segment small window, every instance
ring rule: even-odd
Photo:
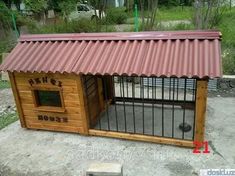
[[[41,111],[58,112],[65,112],[64,104],[63,102],[62,89],[46,88],[33,88],[32,91],[35,107],[35,110]]]
[[[49,106],[58,107],[62,107],[61,99],[60,94],[60,92],[59,91],[55,91],[39,90],[35,90],[35,97],[37,101],[35,102],[37,102],[37,106]]]

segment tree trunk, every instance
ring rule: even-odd
[[[156,19],[156,15],[158,4],[158,0],[148,0],[147,3],[148,3],[147,5],[148,11],[147,9],[148,13],[147,11],[148,15],[147,13],[147,19],[145,19],[144,13],[144,9],[145,3],[144,5],[144,0],[141,0],[142,4],[141,2],[141,10],[142,14],[141,12],[142,18],[142,30],[145,31],[153,30],[154,28],[155,23]]]

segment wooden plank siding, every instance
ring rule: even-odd
[[[85,99],[87,106],[88,104],[87,108],[90,125],[92,127],[97,124],[98,119],[99,115],[103,109],[101,104],[102,99],[100,98],[104,95],[100,95],[102,94],[102,90],[100,90],[98,79],[98,78],[93,76],[91,77],[88,76],[87,78],[88,80],[85,84],[84,80],[86,79],[83,79],[83,87],[85,95]]]
[[[82,79],[82,74],[77,81],[77,88],[79,96],[80,104],[80,109],[81,107],[80,111],[82,119],[83,129],[85,135],[88,135],[89,133],[89,119],[90,121],[88,114],[89,114],[88,111],[87,99],[86,99],[84,87]]]
[[[12,90],[14,97],[16,105],[16,106],[18,113],[21,125],[21,127],[26,128],[26,124],[24,116],[22,107],[20,98],[19,94],[19,90],[17,89],[15,75],[14,77],[14,73],[8,72],[9,77],[11,85]]]
[[[86,124],[86,112],[84,112],[84,102],[83,97],[81,98],[82,87],[79,75],[68,74],[64,74],[54,73],[56,74],[48,73],[20,73],[16,72],[14,73],[10,73],[11,81],[15,88],[13,91],[16,98],[19,103],[19,108],[17,108],[19,113],[22,118],[20,119],[23,127],[35,129],[40,129],[57,131],[72,132],[84,134],[88,134],[88,127],[84,124]],[[55,89],[59,87],[53,84],[49,81],[46,83],[42,83],[30,85],[29,80],[37,78],[43,79],[42,78],[47,76],[48,80],[53,79],[62,83],[61,90],[65,112],[51,112],[37,109],[33,98],[32,89],[42,88]],[[45,116],[53,120],[39,120],[37,116]],[[68,119],[67,123],[62,121],[63,117]],[[56,117],[58,121],[54,120]]]
[[[121,132],[105,131],[93,129],[90,129],[89,132],[90,135],[97,136],[109,137],[113,137],[121,139],[125,139],[132,140],[150,142],[162,144],[175,145],[183,147],[188,147],[192,148],[194,145],[193,146],[193,141],[184,140],[180,139],[168,138],[164,137],[150,136],[137,134],[125,133]]]

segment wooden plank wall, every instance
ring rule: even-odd
[[[84,123],[84,118],[86,121],[86,115],[84,111],[83,113],[84,108],[84,104],[83,100],[79,96],[79,92],[83,92],[82,87],[80,80],[80,76],[68,74],[61,74],[27,73],[15,73],[11,75],[14,77],[16,90],[19,98],[19,102],[21,106],[23,118],[25,122],[25,127],[35,129],[43,129],[57,131],[73,132],[84,133],[88,130]],[[35,108],[32,95],[32,90],[31,92],[32,87],[50,87],[48,88],[58,87],[59,82],[60,80],[64,102],[65,108],[65,112],[45,112],[37,110]],[[53,79],[57,81],[55,86],[49,80],[48,83],[42,83],[30,85],[29,80],[31,79],[35,80],[37,78],[41,79],[42,77],[46,77],[49,79]],[[47,116],[48,118],[52,117],[51,120],[39,120],[38,115]],[[68,120],[67,122],[63,122],[63,120],[60,122],[53,120],[53,117],[60,119],[67,118]]]
[[[99,94],[102,94],[102,90],[100,90],[100,86],[96,76],[86,76],[87,83],[83,82],[84,84],[83,86],[86,91],[86,98],[85,96],[88,106],[88,114],[90,121],[90,125],[93,126],[97,123],[98,117],[103,108],[102,107],[102,100],[101,100],[103,96]],[[85,82],[85,79],[84,80]]]

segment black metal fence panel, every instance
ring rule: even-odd
[[[161,78],[161,87],[157,82],[159,78],[153,77],[137,77],[113,76],[111,78],[112,85],[106,86],[105,80],[102,76],[103,84],[103,94],[105,102],[105,110],[99,114],[99,123],[93,127],[96,129],[129,133],[173,138],[189,140],[193,140],[195,121],[195,107],[196,85],[196,79]],[[112,86],[113,93],[112,100],[109,100],[110,96],[108,97],[107,93],[111,86]],[[186,84],[190,81],[192,85],[189,90]]]

